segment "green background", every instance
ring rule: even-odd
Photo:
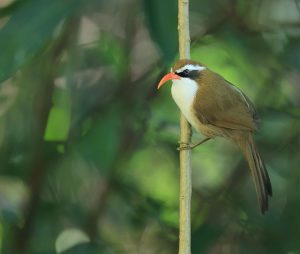
[[[61,253],[65,254],[98,253],[155,253],[172,254],[178,251],[178,215],[179,163],[178,154],[179,112],[170,95],[170,86],[166,85],[158,92],[156,88],[158,82],[178,57],[177,18],[177,1],[167,0],[51,0],[8,0],[0,2],[0,254],[29,253]],[[201,61],[240,88],[255,104],[261,120],[256,140],[269,172],[274,189],[269,211],[264,215],[260,214],[255,192],[247,165],[236,147],[224,139],[217,138],[192,151],[193,177],[192,220],[192,254],[278,253],[295,254],[300,253],[300,195],[298,191],[300,180],[300,158],[299,154],[300,134],[300,2],[296,0],[214,0],[190,1],[191,50],[193,59]],[[193,137],[194,142],[203,138],[196,132]]]

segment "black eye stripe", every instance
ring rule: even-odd
[[[189,78],[194,79],[198,77],[199,77],[200,73],[198,70],[191,70],[191,71],[187,69],[184,70],[180,72],[174,72],[181,77],[185,77]]]

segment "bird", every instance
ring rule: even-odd
[[[203,134],[205,139],[195,145],[189,144],[181,144],[179,149],[192,149],[212,138],[218,137],[222,137],[231,141],[239,147],[248,163],[253,180],[261,213],[263,214],[268,210],[269,204],[269,197],[272,197],[272,187],[269,175],[264,162],[260,155],[254,139],[254,133],[258,130],[257,126],[258,118],[254,105],[246,95],[241,90],[205,65],[197,61],[188,59],[181,59],[176,62],[171,69],[160,81],[157,87],[159,89],[170,80],[172,81],[171,93],[174,100],[177,105],[186,119],[195,130]]]

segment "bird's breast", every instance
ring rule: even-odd
[[[196,116],[193,110],[193,106],[196,95],[199,88],[196,82],[190,79],[186,78],[182,78],[179,80],[173,80],[172,89],[171,87],[172,96],[174,100],[187,120],[194,128],[198,129],[198,121]]]

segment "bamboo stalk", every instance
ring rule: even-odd
[[[191,163],[191,150],[190,149],[186,150],[180,150],[180,198],[179,203],[180,207],[179,230],[179,254],[191,254],[191,218],[190,214],[191,208],[191,197],[192,191],[191,170],[192,172]],[[178,0],[178,24],[179,46],[179,55],[180,59],[190,59],[190,45],[189,22],[189,0]],[[181,112],[180,121],[180,142],[190,144],[191,140],[192,130],[190,125],[185,118]]]

